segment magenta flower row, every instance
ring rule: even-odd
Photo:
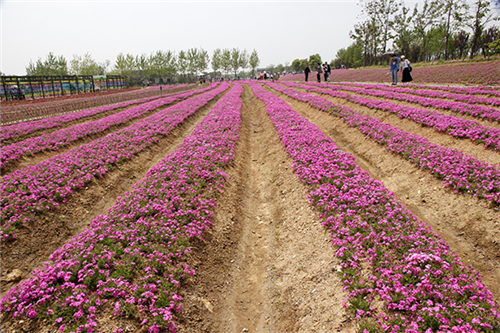
[[[394,104],[384,100],[383,101],[375,100],[334,90],[330,90],[320,89],[314,86],[332,88],[331,85],[327,85],[320,83],[312,83],[309,85],[299,85],[289,82],[284,83],[289,86],[296,86],[311,91],[330,95],[334,97],[343,98],[355,103],[371,108],[394,113],[399,117],[409,119],[422,125],[431,127],[438,131],[443,132],[455,137],[462,138],[468,138],[477,144],[481,144],[494,150],[500,150],[500,129],[486,127],[475,121],[463,119],[447,115],[443,115],[438,112],[410,107]],[[386,98],[390,98],[394,95],[389,92],[377,92],[356,88],[348,88],[358,93],[371,95]],[[442,103],[448,102],[435,100],[433,106],[437,107]]]
[[[190,242],[195,237],[200,238],[204,229],[210,227],[215,195],[221,191],[226,174],[222,170],[234,161],[234,150],[239,137],[242,85],[235,85],[217,104],[174,153],[169,154],[138,183],[134,185],[134,189],[117,200],[116,205],[109,210],[107,215],[96,216],[89,228],[51,255],[50,260],[42,270],[36,270],[31,278],[10,290],[0,302],[0,312],[11,315],[16,320],[20,319],[41,321],[47,318],[62,331],[95,333],[98,325],[97,313],[104,317],[131,317],[137,319],[153,333],[165,329],[175,331],[176,327],[172,320],[172,313],[181,309],[180,283],[185,276],[195,274],[186,263],[185,253],[190,252]],[[223,88],[229,87],[225,82]]]
[[[158,98],[158,96],[150,97],[139,100],[128,101],[115,104],[107,105],[96,108],[83,110],[71,113],[64,114],[32,121],[24,122],[0,127],[0,143],[4,144],[4,145],[22,140],[27,136],[35,132],[48,130],[54,128],[82,119],[102,114],[121,108],[131,106],[131,105],[145,103]]]
[[[229,88],[227,83],[217,88],[174,105],[142,120],[128,127],[44,161],[34,166],[30,166],[0,178],[0,215],[2,223],[0,234],[0,241],[14,237],[11,230],[21,223],[33,220],[37,214],[58,206],[69,195],[76,189],[118,167],[120,163],[131,159],[141,151],[168,135],[172,130],[200,108]]]
[[[344,303],[360,321],[360,325],[372,322],[380,331],[409,333],[442,331],[451,332],[480,332],[500,327],[500,317],[491,293],[481,282],[476,272],[462,264],[438,235],[433,234],[429,226],[420,221],[397,200],[393,193],[384,188],[383,183],[373,179],[357,165],[354,157],[342,151],[311,122],[301,117],[283,101],[254,83],[252,88],[257,97],[266,104],[268,113],[286,150],[294,160],[293,167],[299,179],[311,187],[309,198],[330,231],[333,244],[337,247],[336,254],[342,261],[342,277],[345,288],[350,293]]]
[[[344,106],[340,106],[315,95],[301,92],[272,83],[267,83],[274,89],[291,97],[308,103],[312,106],[340,118],[350,126],[355,127],[363,133],[381,145],[385,146],[387,150],[396,153],[442,180],[444,185],[452,188],[456,192],[462,192],[471,194],[480,198],[484,198],[491,201],[495,204],[500,204],[500,169],[485,162],[456,150],[438,145],[423,137],[404,131],[371,117],[356,112]]]
[[[408,102],[419,104],[423,106],[436,108],[455,112],[481,118],[490,121],[495,121],[500,122],[500,110],[493,108],[476,105],[471,105],[466,103],[462,103],[449,101],[432,99],[417,96],[413,96],[398,93],[399,89],[394,90],[383,88],[383,85],[376,85],[377,89],[384,90],[384,92],[365,89],[361,90],[358,88],[351,88],[338,85],[340,86],[329,86],[333,89],[340,89],[352,91],[358,93],[372,96],[398,100]],[[439,92],[433,95],[439,96],[439,94],[445,95]]]
[[[126,92],[102,92],[101,94],[90,97],[83,95],[76,95],[53,100],[48,98],[27,103],[12,105],[8,105],[2,106],[2,111],[0,115],[1,123],[5,124],[28,119],[39,119],[62,114],[95,107],[103,105],[113,104],[130,100],[135,100],[159,95],[158,90],[148,89],[140,89]],[[165,93],[171,90],[190,85],[178,85],[165,87]]]
[[[340,86],[353,86],[368,89],[374,89],[401,93],[422,96],[430,98],[451,99],[459,102],[471,104],[483,104],[496,106],[500,106],[500,98],[491,98],[479,96],[475,96],[469,92],[459,93],[447,92],[436,90],[428,89],[424,86],[419,86],[419,88],[402,86],[391,87],[386,85],[380,84],[349,83],[341,83]],[[476,91],[476,87],[466,90],[469,91]],[[483,88],[481,91],[486,92]]]
[[[467,86],[463,87],[445,86],[433,86],[427,85],[411,84],[406,88],[415,89],[427,89],[436,90],[447,91],[458,94],[475,95],[488,95],[500,97],[500,91],[498,88],[487,86]]]
[[[214,88],[218,84],[214,84],[201,90],[195,91],[190,91],[154,100],[108,116],[100,119],[80,124],[67,128],[44,134],[2,147],[0,154],[0,170],[8,166],[13,162],[27,155],[32,155],[44,151],[52,151],[57,150],[85,137],[98,133],[101,133],[115,126],[123,124],[129,121],[142,116],[154,110],[164,106],[190,97],[196,93],[201,93]]]
[[[415,83],[448,84],[462,84],[485,85],[484,89],[489,89],[488,85],[493,85],[492,89],[497,91],[500,84],[500,60],[473,64],[469,63],[457,63],[451,67],[450,64],[427,66],[421,66],[418,64],[413,67],[412,75]],[[332,82],[381,82],[390,83],[389,66],[381,68],[342,69],[333,69],[330,78]],[[279,80],[294,81],[304,80],[304,74],[297,74],[295,75],[286,75]]]

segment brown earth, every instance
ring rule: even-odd
[[[284,150],[261,101],[245,86],[242,97],[243,103],[240,137],[235,154],[234,164],[225,171],[230,175],[216,201],[212,228],[204,233],[204,240],[195,240],[186,260],[197,272],[182,286],[183,308],[174,318],[181,332],[356,332],[357,323],[341,304],[346,297],[338,276],[339,264],[328,233],[306,199],[309,189],[296,178],[291,168],[292,160]],[[294,109],[314,123],[342,149],[355,157],[360,166],[394,192],[404,205],[442,237],[465,264],[470,265],[480,273],[485,284],[500,304],[500,227],[499,212],[486,201],[455,193],[444,187],[441,182],[398,156],[392,154],[340,120],[305,104],[276,93]],[[207,113],[214,102],[198,112],[163,141],[85,189],[75,192],[68,203],[18,232],[20,239],[2,249],[2,295],[18,281],[5,284],[5,278],[17,268],[22,269],[22,279],[48,259],[49,254],[84,228],[98,214],[103,214],[114,204],[116,197],[129,190],[146,172],[185,138]],[[122,318],[99,318],[100,331],[108,332],[122,327],[125,332],[146,332],[140,323]],[[10,323],[20,333],[25,324]],[[499,154],[482,148],[484,156]]]
[[[488,201],[475,198],[469,195],[457,194],[443,185],[441,181],[397,155],[386,151],[384,147],[367,138],[358,130],[347,125],[341,120],[326,113],[316,109],[303,102],[294,100],[282,94],[274,92],[304,117],[313,122],[343,150],[355,157],[360,167],[370,173],[371,177],[382,181],[385,187],[394,193],[401,202],[421,220],[430,225],[434,231],[448,244],[453,252],[457,254],[463,263],[472,267],[480,273],[484,283],[494,295],[496,301],[500,304],[500,215],[498,207],[493,207]],[[498,153],[483,149],[481,155],[494,159],[498,157]],[[360,106],[348,105],[354,110],[363,112]],[[441,134],[434,131],[434,135]]]
[[[216,103],[220,96],[198,111],[180,126],[173,130],[170,135],[123,164],[118,168],[84,188],[76,190],[67,198],[67,203],[60,206],[56,209],[40,215],[31,223],[24,224],[15,231],[17,239],[15,241],[1,244],[2,259],[1,274],[1,297],[12,287],[28,277],[34,268],[41,268],[43,264],[55,250],[70,240],[72,236],[80,233],[97,215],[106,214],[108,208],[114,206],[117,197],[132,189],[133,185],[145,176],[146,172],[155,165],[169,153],[173,152],[176,148],[190,133]],[[22,278],[11,281],[6,277],[15,269],[19,269],[22,273]]]

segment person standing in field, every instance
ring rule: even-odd
[[[306,64],[305,70],[304,68],[305,78],[305,82],[308,82],[308,78],[309,74],[311,71],[308,64],[307,66]]]
[[[392,78],[392,85],[397,85],[399,66],[399,61],[400,61],[399,57],[396,56],[396,54],[393,54],[390,61],[390,70]]]
[[[325,65],[325,81],[330,82],[331,68],[329,64],[327,63],[329,62],[325,62],[324,67]]]
[[[406,56],[402,55],[401,58],[402,79],[402,83],[408,83],[412,81],[413,79],[410,73],[411,66],[409,60],[404,57]]]
[[[321,82],[321,74],[323,70],[322,71],[322,67],[320,63],[317,63],[317,82]]]

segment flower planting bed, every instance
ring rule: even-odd
[[[1,200],[0,204],[2,224],[1,236],[3,240],[15,237],[11,230],[20,224],[31,221],[34,215],[58,206],[73,189],[83,186],[97,177],[101,177],[110,170],[117,167],[123,161],[131,159],[139,152],[157,141],[160,137],[168,135],[170,131],[201,107],[228,88],[227,83],[215,89],[177,104],[153,115],[129,127],[57,156],[33,166],[22,169],[1,178],[0,185]]]
[[[11,290],[2,300],[0,311],[11,313],[13,317],[25,317],[38,320],[46,318],[62,331],[67,325],[70,330],[91,330],[100,323],[102,318],[96,317],[95,312],[105,312],[112,316],[131,316],[140,320],[142,325],[148,325],[150,332],[158,332],[160,328],[175,328],[172,318],[172,312],[181,310],[182,304],[178,291],[182,277],[194,273],[184,261],[184,256],[189,250],[190,239],[201,235],[204,229],[209,226],[215,193],[221,190],[225,175],[221,169],[230,164],[233,158],[234,146],[238,138],[241,86],[238,85],[225,95],[206,118],[174,153],[170,154],[155,167],[135,186],[133,191],[120,198],[107,216],[98,216],[89,228],[51,256],[51,264],[34,273],[34,277]]]
[[[201,94],[191,91],[183,100],[107,130],[99,124],[105,117],[88,124],[100,133],[89,134],[59,150],[41,152],[27,165],[28,154],[18,159],[0,179],[3,239],[0,244],[2,252],[0,326],[7,332],[197,332],[489,332],[499,330],[500,274],[500,173],[497,152],[405,120],[332,95],[320,86],[248,82],[226,82]],[[83,124],[68,124],[66,129],[49,133],[33,132],[39,139],[60,133],[80,133]],[[491,97],[483,86],[476,97]],[[126,111],[163,100],[157,99],[122,111]]]
[[[254,83],[252,87],[256,96],[266,103],[268,112],[288,153],[293,157],[296,174],[303,182],[311,187],[310,199],[332,234],[332,241],[339,247],[336,254],[342,261],[342,277],[345,287],[350,293],[345,302],[360,321],[360,331],[380,329],[397,332],[404,328],[406,332],[419,332],[438,329],[476,332],[498,328],[500,317],[490,292],[482,285],[475,272],[465,267],[449,249],[447,245],[409,211],[379,182],[373,179],[357,165],[353,157],[343,152],[315,126],[300,116],[284,102]]]
[[[294,98],[307,102],[317,108],[342,119],[349,125],[357,128],[363,133],[385,147],[390,151],[400,155],[416,164],[423,169],[428,171],[439,179],[443,180],[443,185],[452,187],[456,191],[470,193],[476,196],[490,200],[496,205],[500,205],[500,170],[496,167],[452,149],[431,143],[425,138],[402,131],[371,117],[360,114],[346,107],[337,105],[317,96],[301,92],[275,84],[269,83],[272,88]]]
[[[479,93],[486,94],[496,92],[492,90],[481,90],[474,87],[461,88],[459,91],[456,87],[454,90],[438,89],[440,88],[431,86],[429,87],[420,85],[412,86],[411,85],[405,86],[388,87],[387,85],[361,84],[359,83],[341,83],[341,85],[353,86],[368,89],[374,89],[395,92],[393,91],[409,94],[433,98],[450,99],[455,101],[473,104],[483,104],[495,106],[500,106],[500,99],[498,98],[475,96],[474,95]],[[449,88],[448,86],[443,88]]]
[[[489,85],[496,86],[500,85],[500,60],[477,63],[453,63],[442,65],[425,66],[420,64],[413,66],[412,76],[414,79],[413,83],[424,83],[454,85],[463,84],[488,86]],[[357,69],[333,69],[331,75],[331,82],[382,82],[391,83],[391,78],[387,62],[387,67],[381,68]],[[281,80],[292,81],[304,81],[304,74],[295,74],[293,75],[287,75]]]
[[[487,127],[476,122],[441,114],[437,112],[410,107],[394,104],[384,100],[380,101],[355,95],[352,95],[334,90],[328,90],[316,88],[315,86],[329,88],[329,86],[321,83],[311,83],[312,87],[308,85],[301,85],[300,87],[310,91],[326,94],[336,97],[340,97],[361,105],[367,106],[370,108],[386,111],[396,114],[398,117],[410,119],[424,126],[432,127],[437,130],[459,138],[467,138],[478,144],[481,144],[494,150],[500,150],[500,129]],[[285,83],[290,86],[296,86],[296,83]],[[438,101],[432,105],[439,105]],[[391,94],[389,93],[383,93],[381,95]],[[366,93],[364,89],[361,93]],[[367,93],[371,95],[372,91]]]
[[[159,108],[190,97],[196,93],[202,93],[214,88],[218,84],[214,84],[201,90],[186,92],[163,98],[155,98],[154,100],[125,110],[97,120],[88,122],[59,130],[28,139],[9,145],[3,147],[0,153],[0,170],[17,160],[26,155],[32,155],[44,151],[56,150],[82,138],[103,132],[110,128],[127,122],[145,115]]]
[[[500,122],[500,110],[496,108],[480,106],[475,104],[474,100],[471,104],[459,102],[452,102],[440,99],[432,99],[436,97],[447,99],[448,97],[446,93],[437,93],[427,94],[425,90],[397,89],[396,90],[390,89],[383,85],[371,85],[367,87],[356,85],[356,87],[352,87],[340,85],[333,85],[329,87],[336,90],[344,90],[351,91],[355,93],[379,97],[418,104],[427,107],[431,107],[444,110],[449,110],[461,114],[465,114],[491,121]],[[407,95],[405,90],[411,90],[413,94],[423,95],[427,97]],[[497,103],[492,99],[487,99],[492,103]],[[326,86],[320,84],[321,88]],[[462,100],[466,101],[467,97]],[[374,91],[372,88],[378,89]]]
[[[10,105],[11,104],[3,105],[0,120],[3,125],[43,118],[89,108],[132,100],[134,100],[161,95],[157,88],[151,89],[145,89],[110,93],[102,94],[94,94],[90,97],[88,96],[76,95],[66,98],[53,100],[49,99],[38,100],[34,102]],[[165,93],[171,93],[193,88],[192,84],[169,86],[165,87]]]

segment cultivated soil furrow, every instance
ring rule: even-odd
[[[218,101],[224,92],[199,110],[182,124],[173,130],[168,137],[162,139],[156,144],[146,149],[130,160],[84,188],[75,190],[67,199],[67,203],[61,204],[58,208],[37,216],[33,222],[27,223],[17,228],[15,232],[17,239],[12,242],[2,243],[1,248],[2,255],[1,290],[2,297],[11,288],[27,278],[35,268],[40,268],[53,252],[87,227],[95,216],[106,213],[108,209],[115,205],[116,198],[131,190],[133,185],[143,178],[148,170],[154,166],[169,153],[173,152]],[[6,277],[16,269],[20,270],[20,274],[12,274],[16,279]]]
[[[21,169],[31,165],[35,165],[41,162],[49,159],[54,156],[62,154],[80,146],[103,137],[107,135],[128,127],[150,116],[174,105],[181,101],[176,101],[174,102],[151,111],[140,117],[132,119],[124,123],[112,126],[106,130],[101,132],[88,135],[63,147],[56,151],[43,151],[30,156],[27,155],[16,161],[13,161],[11,165],[1,170],[2,175],[8,175],[19,169]],[[56,130],[62,129],[64,127],[61,127]],[[112,114],[106,114],[107,117]],[[126,110],[125,108],[120,111]],[[96,120],[94,119],[89,121]]]
[[[382,111],[374,109],[351,102],[344,99],[331,97],[330,95],[307,92],[313,95],[319,96],[336,104],[347,107],[357,112],[377,119],[407,132],[421,136],[438,145],[444,146],[462,151],[466,154],[493,165],[500,165],[500,152],[485,148],[484,145],[478,145],[468,139],[464,139],[456,138],[443,132],[439,132],[430,127],[425,127],[409,119],[403,119],[394,114],[387,111]],[[298,88],[298,90],[305,92],[305,90]]]
[[[336,274],[338,265],[327,231],[313,212],[306,198],[308,190],[296,177],[291,168],[292,161],[284,149],[265,110],[265,106],[246,86],[243,95],[242,125],[234,167],[227,171],[230,176],[224,187],[224,192],[217,200],[213,229],[206,233],[205,241],[195,245],[192,253],[196,274],[186,285],[184,312],[178,317],[181,332],[330,332],[338,329],[344,332],[353,331],[353,324],[341,305],[346,296],[342,289],[342,283]]]
[[[494,207],[488,201],[478,199],[468,195],[456,193],[442,185],[441,181],[402,158],[385,150],[384,147],[367,138],[356,129],[348,126],[341,120],[326,113],[311,107],[306,103],[297,101],[277,92],[272,91],[278,96],[284,100],[293,108],[320,128],[322,132],[330,136],[339,147],[356,158],[359,165],[373,177],[383,182],[386,188],[395,193],[396,197],[421,220],[430,225],[436,234],[440,235],[443,240],[447,242],[453,252],[457,254],[462,262],[472,267],[479,272],[484,283],[494,295],[496,301],[500,303],[500,230],[499,209]]]
[[[389,98],[385,99],[381,97],[372,96],[367,94],[357,93],[347,90],[338,89],[341,91],[349,94],[371,99],[381,101],[386,101],[396,105],[400,105],[420,109],[434,111],[444,115],[454,116],[455,117],[477,122],[484,126],[494,128],[500,128],[500,123],[495,121],[490,121],[477,117],[465,114],[461,114],[457,112],[451,111],[444,109],[430,107],[426,106],[416,103],[407,102]],[[438,103],[444,101],[459,103],[457,101],[445,99],[446,98],[441,99],[429,97],[424,97],[429,99],[434,100]],[[476,105],[485,107],[495,109],[500,111],[500,108],[491,105],[479,104],[471,104],[472,106]],[[393,92],[397,93],[399,91],[395,90]],[[371,90],[378,91],[375,89],[369,89]],[[406,94],[400,93],[404,96]],[[410,95],[413,96],[418,96],[416,95]]]

